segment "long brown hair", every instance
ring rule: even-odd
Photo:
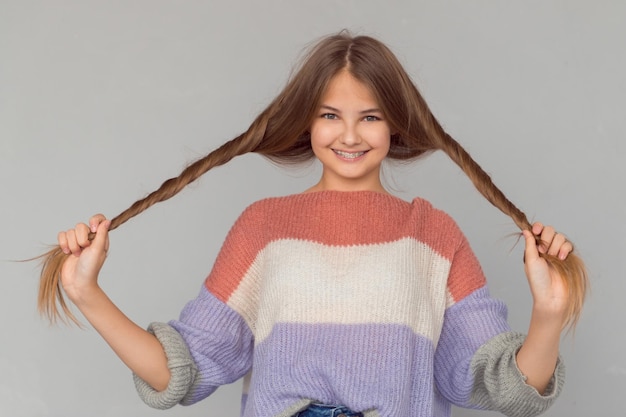
[[[261,112],[246,131],[187,167],[178,177],[166,180],[159,188],[112,219],[111,231],[156,203],[169,199],[210,169],[226,163],[237,156],[252,152],[260,154],[278,163],[293,164],[314,158],[308,129],[330,80],[342,70],[347,70],[358,80],[370,88],[393,132],[388,158],[399,160],[411,160],[437,150],[445,152],[466,174],[484,197],[512,219],[521,230],[530,230],[531,226],[525,214],[512,204],[494,184],[489,176],[451,136],[446,133],[433,115],[416,87],[393,53],[382,42],[367,36],[352,36],[345,32],[324,38],[311,48],[300,66],[281,93]],[[53,322],[64,317],[58,307],[60,306],[66,317],[77,322],[64,300],[60,282],[60,272],[66,256],[58,246],[41,256],[43,260],[38,301],[39,311]],[[565,261],[546,255],[542,255],[563,278],[569,291],[569,304],[566,323],[574,327],[579,317],[588,287],[587,273],[582,259],[571,253]]]

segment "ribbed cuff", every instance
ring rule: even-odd
[[[149,406],[158,409],[168,409],[181,402],[189,392],[195,381],[198,373],[197,368],[186,344],[182,337],[174,328],[167,324],[163,323],[151,323],[147,330],[151,333],[155,335],[163,347],[168,361],[168,365],[171,375],[167,388],[163,391],[156,391],[147,383],[135,374],[133,376],[137,391],[141,399]]]
[[[561,392],[565,375],[565,367],[559,356],[555,370],[546,392],[542,395],[533,387],[526,384],[524,375],[520,371],[516,362],[516,355],[525,340],[525,335],[508,331],[491,339],[476,352],[471,366],[475,379],[474,387],[471,398],[471,403],[480,407],[498,411],[510,417],[535,417],[548,409]]]

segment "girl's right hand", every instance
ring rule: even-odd
[[[102,215],[98,214],[90,218],[89,224],[78,224],[75,228],[58,234],[58,242],[61,249],[68,255],[63,265],[61,273],[61,283],[66,294],[125,364],[137,375],[157,390],[165,390],[171,377],[167,357],[161,344],[155,336],[133,322],[119,310],[100,288],[97,281],[99,272],[106,258],[109,245],[108,233],[111,222]],[[95,233],[93,240],[89,240],[89,233]]]
[[[77,224],[75,228],[58,234],[58,242],[60,247],[68,256],[62,268],[61,275],[61,282],[64,290],[72,302],[77,304],[85,294],[98,287],[97,280],[99,272],[106,258],[109,245],[108,230],[111,223],[103,214],[97,214],[90,218],[89,225],[82,223]],[[96,233],[93,240],[89,240],[89,233]]]

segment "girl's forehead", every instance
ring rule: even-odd
[[[377,108],[378,106],[377,100],[369,87],[357,79],[347,71],[343,70],[332,78],[322,96],[320,105],[332,105],[333,102],[348,104],[349,103],[358,103]]]

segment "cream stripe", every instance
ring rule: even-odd
[[[262,342],[270,333],[275,323],[332,323],[345,324],[382,323],[407,325],[415,332],[437,342],[446,306],[450,299],[446,284],[451,263],[421,243],[409,237],[389,243],[360,246],[328,246],[313,242],[297,240],[280,240],[272,242],[260,253],[227,303],[242,315],[255,335],[256,343]]]

